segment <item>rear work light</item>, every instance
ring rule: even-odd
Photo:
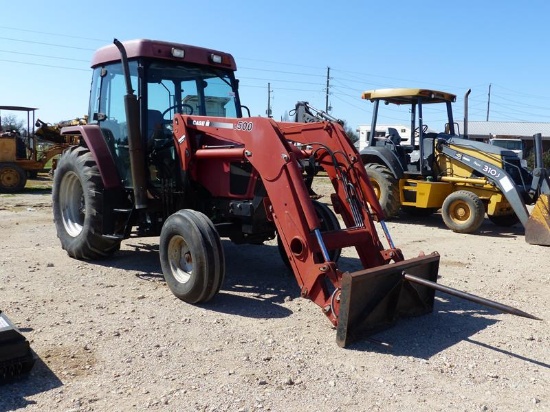
[[[212,54],[211,53],[210,58],[213,63],[221,64],[222,62],[222,55]]]
[[[173,48],[172,47],[171,53],[173,57],[180,58],[184,58],[185,54],[185,52],[183,49]]]

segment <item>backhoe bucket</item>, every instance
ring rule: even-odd
[[[525,226],[525,239],[527,243],[535,245],[550,246],[550,195],[546,194],[540,194],[538,199]]]
[[[401,317],[419,316],[433,311],[435,289],[405,280],[405,273],[433,282],[437,282],[440,256],[435,252],[430,255],[415,258],[383,266],[351,273],[344,273],[342,279],[342,285],[340,297],[340,310],[338,320],[336,339],[339,346],[344,347],[351,342],[375,333],[392,325]]]

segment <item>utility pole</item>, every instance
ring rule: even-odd
[[[271,92],[270,83],[268,83],[268,97],[267,108],[266,113],[268,118],[272,118],[271,101]]]
[[[329,98],[330,78],[330,67],[327,67],[327,71],[326,88],[325,110],[326,113],[328,113],[331,108],[329,105]]]
[[[491,94],[491,84],[489,84],[488,95],[487,112],[486,117],[486,121],[489,121],[490,102]]]

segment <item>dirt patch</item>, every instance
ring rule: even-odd
[[[335,332],[316,305],[299,297],[298,285],[281,260],[275,242],[264,246],[237,246],[223,239],[228,274],[220,294],[208,305],[192,306],[175,299],[164,283],[158,260],[158,238],[126,240],[117,256],[98,262],[73,261],[60,247],[52,222],[51,195],[43,188],[14,196],[0,196],[0,307],[29,339],[38,361],[27,379],[0,387],[0,410],[55,410],[102,411],[107,410],[270,411],[395,411],[399,410],[534,411],[550,410],[550,327],[548,248],[526,245],[521,226],[501,230],[487,220],[477,235],[460,235],[445,229],[438,214],[419,222],[402,217],[388,223],[393,240],[408,258],[434,251],[441,253],[440,283],[518,307],[545,320],[537,321],[505,315],[464,300],[437,293],[434,314],[401,321],[393,328],[376,335],[374,341],[363,341],[341,350],[335,343]],[[354,250],[344,250],[340,264],[350,269],[358,265]]]

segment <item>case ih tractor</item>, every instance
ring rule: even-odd
[[[384,222],[384,215],[357,151],[338,122],[278,123],[268,118],[242,116],[234,58],[226,53],[180,44],[146,40],[115,42],[97,51],[92,60],[93,73],[88,124],[64,128],[61,134],[79,137],[81,143],[66,151],[59,161],[54,179],[53,198],[54,221],[62,246],[72,258],[92,260],[107,257],[116,252],[125,238],[141,236],[160,236],[159,252],[162,269],[167,285],[178,298],[193,304],[209,301],[221,288],[225,273],[222,237],[236,243],[261,244],[277,237],[282,257],[294,274],[303,297],[313,300],[337,329],[337,343],[343,346],[361,335],[368,334],[390,325],[401,316],[421,315],[432,311],[435,291],[457,292],[436,283],[440,256],[436,253],[406,260],[393,243]],[[326,171],[334,188],[329,205],[311,199],[304,177],[308,165],[317,165]],[[341,272],[337,263],[341,248],[354,247],[364,269],[353,273]],[[531,316],[514,309],[484,300],[485,304],[523,316]],[[382,227],[385,246],[375,230]],[[340,215],[345,227],[341,227],[336,215]]]

